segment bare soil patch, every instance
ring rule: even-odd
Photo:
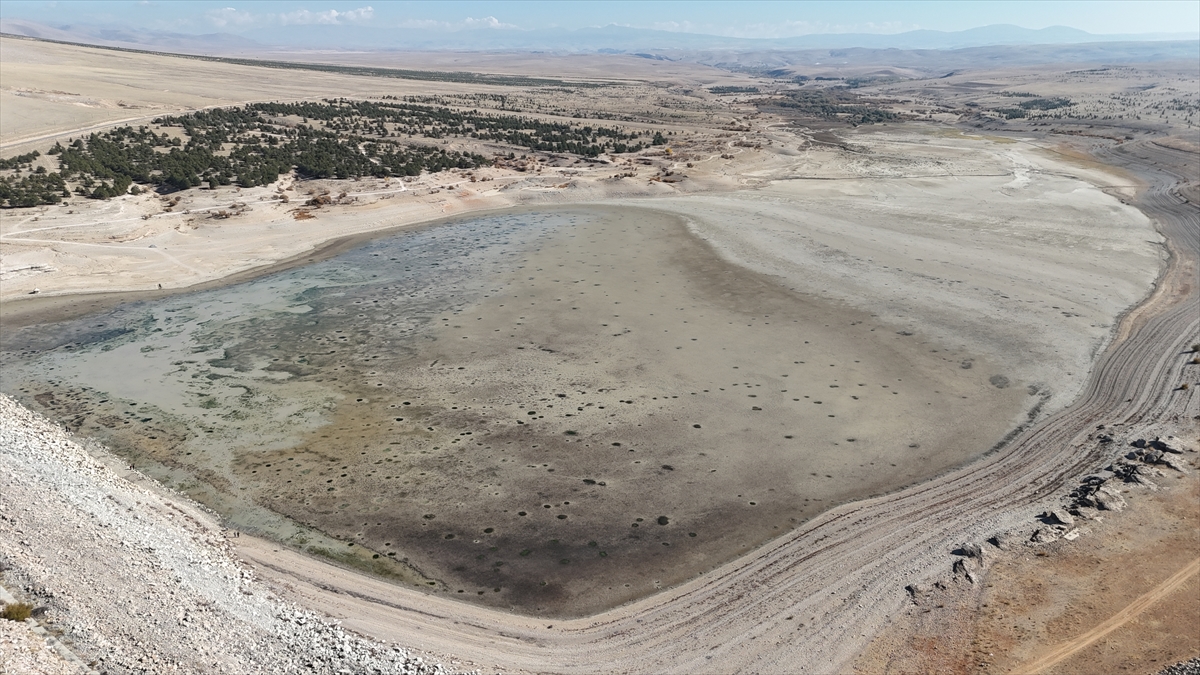
[[[1156,673],[1166,666],[1200,654],[1200,629],[1193,620],[1200,608],[1200,580],[1194,574],[1165,593],[1143,599],[1172,576],[1189,569],[1200,553],[1200,482],[1194,472],[1187,475],[1170,472],[1157,492],[1134,486],[1122,490],[1130,508],[1081,524],[1079,538],[1039,546],[1016,542],[1008,552],[984,545],[989,564],[974,584],[958,578],[900,615],[855,663],[855,673],[1055,673],[1081,675],[1096,673]],[[1076,648],[1061,658],[1055,654],[1068,648]]]

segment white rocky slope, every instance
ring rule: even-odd
[[[441,666],[424,662],[401,648],[367,640],[345,632],[334,622],[283,602],[239,564],[211,515],[181,499],[170,499],[129,482],[93,458],[65,431],[0,394],[0,583],[19,599],[38,605],[38,621],[100,673],[395,673],[429,675],[449,672]],[[11,623],[0,648],[0,672],[25,667],[29,640],[13,633]]]

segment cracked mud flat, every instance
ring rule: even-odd
[[[1094,265],[1139,262],[1099,283],[1076,283],[1059,294],[1109,293],[1091,306],[1092,336],[1032,292],[1039,284],[989,264],[1009,238],[972,262],[970,288],[933,282],[912,298],[915,317],[879,316],[894,267],[880,238],[914,236],[880,227],[860,238],[819,211],[838,208],[837,195],[815,194],[805,220],[753,197],[679,201],[668,205],[688,218],[643,208],[582,207],[488,216],[385,238],[327,261],[231,287],[121,308],[110,314],[6,335],[5,390],[89,435],[99,436],[149,474],[214,507],[238,525],[433,591],[524,612],[558,616],[590,614],[677,584],[740,555],[840,502],[897,489],[959,466],[995,445],[1055,391],[1071,392],[1071,383],[1030,382],[1026,347],[988,329],[1012,320],[1043,321],[1040,343],[1078,339],[1080,352],[1048,362],[1081,376],[1113,313],[1136,298],[1157,261],[1146,223],[1095,192],[1069,208],[1104,213],[1113,223],[1108,245],[1093,244]],[[747,245],[734,224],[745,221],[760,233],[807,225],[814,250],[847,251],[841,260],[823,256],[823,284],[760,267],[779,242]],[[951,295],[964,302],[977,330],[953,334],[918,319]],[[955,236],[922,239],[947,255],[974,243],[967,218],[958,219]],[[880,292],[855,306],[833,293],[844,282]],[[885,193],[909,201],[930,187],[917,182]],[[1039,312],[989,306],[987,297],[1037,305]],[[874,270],[848,264],[874,248]],[[981,179],[973,194],[994,193],[996,179]],[[804,260],[805,248],[792,241],[789,259]],[[1062,215],[1059,231],[1076,222]]]

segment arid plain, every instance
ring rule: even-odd
[[[816,597],[827,571],[805,572],[805,562],[844,514],[897,499],[1013,459],[1021,442],[1095,390],[1096,361],[1136,330],[1132,309],[1158,289],[1164,307],[1194,301],[1194,242],[1169,242],[1138,201],[1154,184],[1144,172],[1087,157],[1078,141],[1147,143],[1184,123],[1168,119],[1159,130],[1053,133],[972,117],[949,82],[883,84],[866,94],[900,117],[885,124],[859,126],[793,119],[752,96],[711,94],[713,87],[768,87],[758,78],[688,63],[670,63],[667,75],[633,56],[570,58],[557,65],[499,59],[507,74],[604,82],[602,87],[522,87],[418,81],[260,68],[4,38],[1,141],[6,158],[111,125],[242,102],[428,96],[448,105],[474,106],[482,93],[510,95],[523,114],[666,132],[667,143],[591,162],[562,153],[532,153],[521,162],[397,179],[307,180],[293,175],[262,187],[220,187],[4,211],[1,233],[6,393],[85,437],[100,438],[145,473],[212,508],[233,525],[326,557],[302,558],[292,549],[247,537],[242,554],[284,583],[279,592],[343,617],[351,629],[507,670],[591,672],[584,651],[598,649],[623,671],[826,671],[845,668],[936,568],[949,575],[958,538],[1019,529],[1055,498],[1049,493],[970,513],[886,571],[871,565],[856,608]],[[1169,86],[1195,81],[1190,70],[1168,63],[1073,85],[1080,109],[1150,78]],[[386,257],[401,265],[416,247],[448,277],[346,278]],[[1195,446],[1195,398],[1185,386],[1155,422]],[[995,89],[1054,86],[1076,68],[990,73]],[[841,528],[837,537],[863,561],[888,538]],[[1178,349],[1195,342],[1195,321],[1183,312]],[[334,566],[328,558],[394,578],[384,583]],[[146,323],[169,315],[181,320],[161,335]],[[406,607],[426,612],[422,631],[403,617]],[[1153,147],[1168,153],[1189,142],[1186,133]],[[350,591],[357,605],[318,592],[321,587]],[[490,149],[466,138],[445,141],[448,148]],[[1161,375],[1174,387],[1187,376],[1183,365]],[[216,318],[228,303],[244,303],[231,321]],[[1101,466],[1061,470],[1064,483]]]

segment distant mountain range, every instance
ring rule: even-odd
[[[217,33],[200,35],[91,26],[63,25],[53,27],[17,19],[0,19],[0,33],[67,42],[172,52],[202,54],[217,54],[266,51],[272,48],[251,39],[227,33]]]
[[[484,28],[454,31],[422,30],[375,26],[328,25],[279,26],[256,29],[242,34],[218,33],[198,35],[102,26],[68,25],[49,26],[19,19],[0,19],[0,32],[70,42],[192,53],[217,54],[267,52],[274,49],[399,50],[536,51],[632,53],[708,50],[748,51],[865,48],[869,49],[942,50],[1005,45],[1056,45],[1113,42],[1134,42],[1200,39],[1200,31],[1181,33],[1102,35],[1062,26],[1039,29],[1027,29],[1012,25],[994,25],[953,32],[919,30],[889,35],[856,33],[817,34],[775,39],[737,38],[616,26],[570,30],[500,30]]]

